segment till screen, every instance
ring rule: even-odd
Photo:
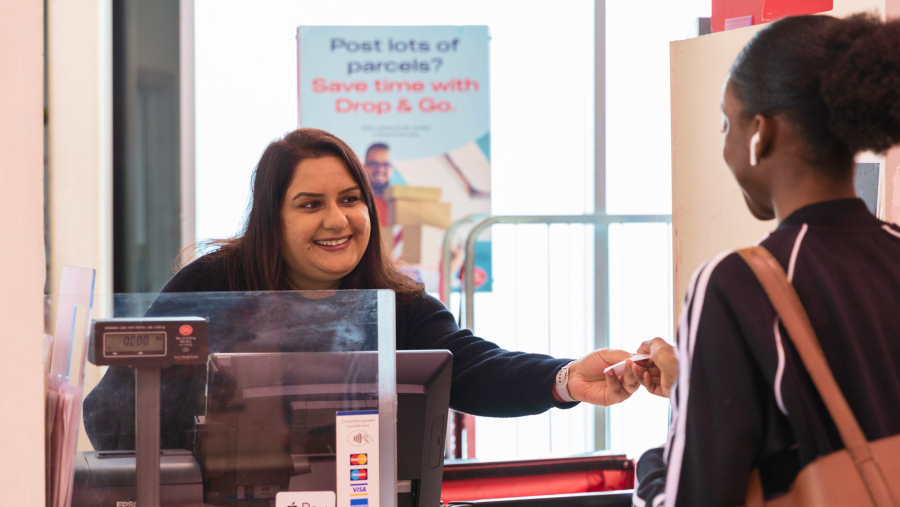
[[[163,331],[153,333],[109,333],[105,335],[105,354],[108,355],[132,354],[136,355],[157,354],[161,354],[165,353],[166,335]]]

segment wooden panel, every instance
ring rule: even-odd
[[[721,251],[751,245],[774,227],[774,222],[761,222],[753,218],[747,209],[740,189],[722,158],[722,116],[720,105],[722,89],[728,72],[736,56],[746,43],[761,27],[756,26],[670,43],[672,110],[673,224],[674,314],[677,318],[692,273],[704,261]]]
[[[900,148],[895,148],[887,153],[884,174],[884,183],[882,211],[883,211],[882,219],[896,223],[900,223]],[[888,19],[893,19],[900,18],[900,0],[889,0],[885,2],[885,14]]]

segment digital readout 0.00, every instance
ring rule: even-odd
[[[166,345],[166,333],[162,332],[152,332],[148,333],[104,333],[104,355],[109,356],[134,355],[165,355]]]

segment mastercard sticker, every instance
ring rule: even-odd
[[[350,454],[350,466],[366,465],[368,461],[367,454]]]

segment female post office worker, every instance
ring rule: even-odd
[[[356,155],[344,142],[327,132],[303,127],[269,144],[255,170],[251,209],[242,236],[219,242],[221,248],[185,266],[163,287],[163,292],[271,291],[288,290],[391,289],[396,293],[397,349],[449,349],[453,355],[450,408],[482,416],[507,417],[537,414],[554,407],[573,407],[572,399],[605,406],[623,401],[641,385],[630,369],[619,378],[603,369],[628,357],[627,351],[598,350],[576,361],[504,350],[460,327],[443,304],[425,293],[422,286],[402,275],[383,252],[372,188]],[[134,449],[133,373],[127,367],[112,367],[84,402],[85,427],[96,449]],[[205,368],[173,367],[163,371],[162,448],[181,448],[191,444],[186,439],[197,411],[197,385],[204,384]],[[568,383],[557,388],[556,378],[568,363]],[[210,343],[211,352],[230,352],[227,345]]]
[[[760,220],[778,219],[779,227],[760,243],[777,259],[797,290],[837,382],[869,441],[900,434],[900,258],[900,227],[879,221],[854,194],[854,154],[865,150],[884,151],[900,142],[900,21],[884,22],[866,15],[840,19],[824,16],[803,16],[779,20],[757,33],[734,62],[723,93],[724,160],[737,179],[751,213]],[[772,305],[747,264],[737,254],[726,252],[709,261],[696,272],[690,286],[677,336],[677,353],[659,338],[645,344],[640,352],[650,352],[659,370],[654,376],[633,365],[651,392],[671,396],[673,411],[666,448],[647,451],[638,463],[635,506],[744,506],[750,470],[759,468],[764,494],[769,500],[787,492],[802,466],[844,447],[836,428]]]

